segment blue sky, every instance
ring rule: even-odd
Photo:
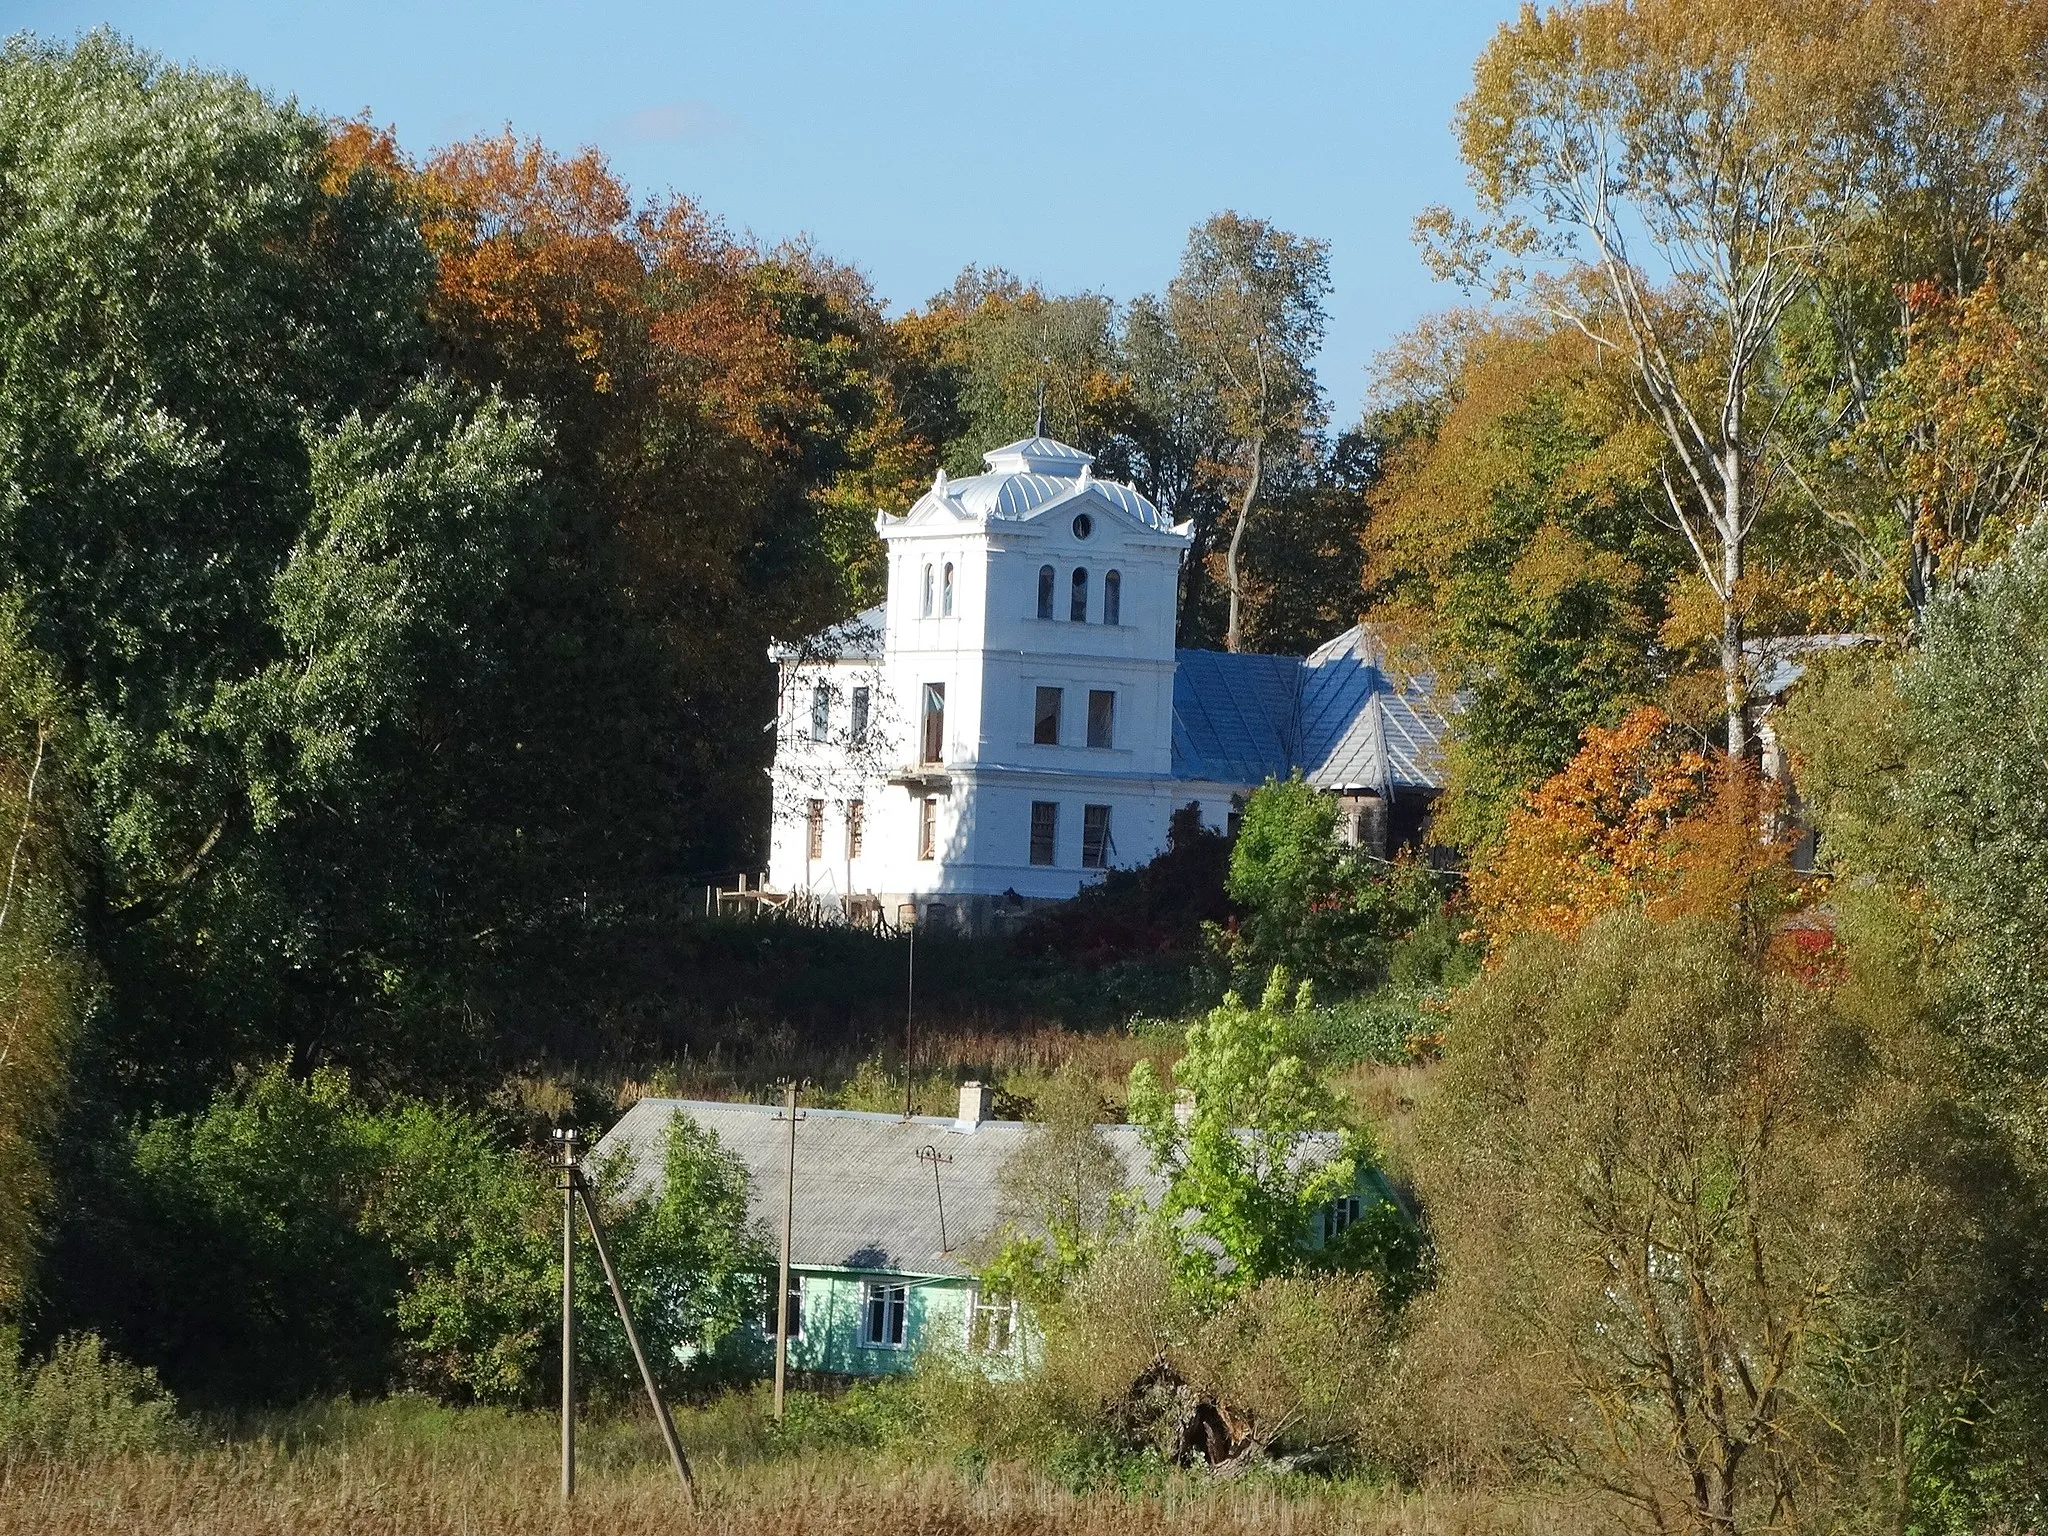
[[[1430,202],[1463,202],[1464,184],[1448,125],[1476,53],[1515,1],[1273,0],[1068,0],[975,4],[914,0],[573,4],[558,0],[356,0],[312,6],[269,0],[7,0],[5,25],[60,39],[103,23],[172,58],[232,69],[315,110],[348,116],[366,107],[415,151],[507,125],[562,149],[596,144],[638,191],[673,188],[763,241],[806,234],[825,252],[861,266],[894,309],[921,303],[968,263],[1001,266],[1058,292],[1090,288],[1121,298],[1161,288],[1173,273],[1189,226],[1226,206],[1331,241],[1335,289],[1321,373],[1340,424],[1357,413],[1371,356],[1418,317],[1459,297],[1427,278],[1409,237],[1412,217]]]

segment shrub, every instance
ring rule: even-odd
[[[48,1357],[36,1363],[21,1359],[18,1336],[11,1330],[0,1330],[0,1451],[77,1459],[169,1450],[182,1444],[189,1437],[169,1393],[162,1388],[153,1370],[136,1367],[108,1353],[98,1336],[76,1334],[59,1341]]]

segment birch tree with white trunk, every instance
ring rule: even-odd
[[[1418,220],[1418,236],[1438,274],[1526,302],[1579,329],[1629,371],[1641,405],[1661,440],[1663,501],[1720,607],[1719,653],[1731,756],[1748,750],[1743,659],[1745,584],[1751,536],[1769,492],[1765,472],[1777,419],[1767,380],[1774,340],[1786,312],[1814,280],[1853,214],[1866,141],[1857,133],[1859,5],[1798,0],[1599,0],[1523,12],[1497,32],[1476,65],[1474,90],[1460,106],[1456,127],[1480,214],[1476,223],[1435,208]]]
[[[1324,304],[1330,289],[1328,243],[1288,233],[1266,222],[1225,211],[1192,230],[1179,273],[1167,289],[1167,321],[1219,406],[1232,461],[1230,471],[1240,478],[1225,564],[1229,605],[1225,648],[1239,650],[1243,625],[1242,544],[1275,454],[1295,445],[1320,422],[1321,396],[1312,366],[1328,323]]]

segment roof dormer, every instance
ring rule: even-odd
[[[990,473],[1001,475],[1022,473],[1067,479],[1080,478],[1093,463],[1093,456],[1068,445],[1039,434],[988,451],[983,457]]]

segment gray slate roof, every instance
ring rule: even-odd
[[[1369,790],[1388,795],[1396,788],[1441,788],[1442,749],[1450,727],[1426,677],[1395,684],[1378,639],[1361,624],[1302,658],[1184,650],[1176,652],[1173,771],[1176,778],[1255,784],[1300,770],[1309,783],[1328,790]]]
[[[1755,672],[1750,694],[1753,699],[1773,699],[1790,689],[1803,675],[1807,667],[1815,658],[1831,652],[1877,643],[1878,636],[1851,632],[1799,636],[1769,637],[1744,641],[1745,660]]]
[[[792,1250],[794,1265],[937,1277],[969,1277],[991,1257],[986,1242],[1007,1218],[1028,1228],[1023,1212],[1004,1209],[997,1178],[1004,1163],[1026,1145],[1037,1126],[1015,1121],[984,1121],[968,1131],[951,1119],[807,1108],[798,1126]],[[653,1186],[660,1178],[666,1129],[678,1113],[709,1129],[748,1167],[751,1212],[767,1231],[779,1234],[788,1142],[779,1106],[649,1098],[638,1101],[596,1146],[594,1160],[623,1150],[631,1160],[627,1187],[635,1191]],[[1099,1127],[1126,1165],[1130,1185],[1152,1200],[1164,1190],[1132,1125]],[[927,1145],[953,1160],[939,1166],[947,1242],[943,1250],[931,1165],[916,1156]]]

